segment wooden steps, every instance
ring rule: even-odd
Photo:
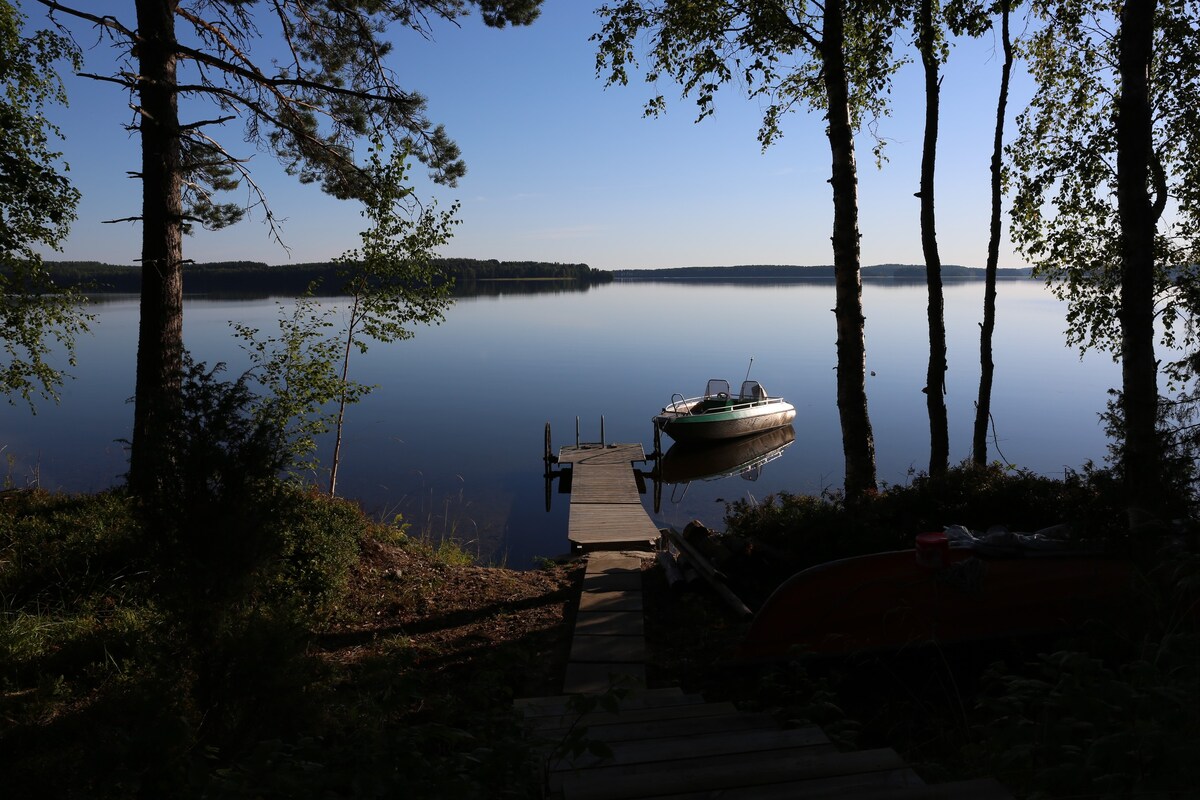
[[[948,800],[952,798],[999,800],[1012,798],[996,781],[984,780],[929,786],[890,748],[840,753],[817,726],[783,729],[768,714],[741,712],[730,702],[706,702],[703,697],[673,688],[645,689],[643,624],[641,618],[641,553],[595,552],[588,555],[563,695],[516,700],[515,706],[524,716],[530,736],[545,752],[548,797],[564,800],[698,800],[718,797],[727,800],[767,800],[789,798],[854,798],[858,800]],[[567,742],[600,743],[605,747],[572,755]]]
[[[951,798],[999,800],[1012,797],[994,780],[976,780],[929,786],[890,748],[839,753],[819,728],[810,726],[782,730],[768,715],[738,712],[730,703],[711,703],[673,687],[630,694],[617,702],[617,711],[573,712],[570,696],[518,700],[533,736],[547,751],[547,786],[550,796],[570,800],[698,800],[705,798],[768,800],[775,798],[854,798],[860,800],[947,800]],[[602,756],[586,752],[574,758],[553,752],[574,731],[581,731],[585,742],[604,742],[609,752]]]

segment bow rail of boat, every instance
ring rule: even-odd
[[[786,402],[782,396],[765,397],[760,399],[748,399],[738,398],[729,402],[707,408],[702,407],[704,403],[717,398],[707,397],[699,397],[675,400],[673,395],[670,405],[662,409],[662,414],[673,414],[679,416],[696,416],[704,414],[737,411],[780,404]]]

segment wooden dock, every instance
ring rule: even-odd
[[[816,726],[784,729],[768,714],[743,712],[727,702],[711,702],[675,687],[647,689],[642,588],[643,567],[660,535],[642,505],[632,464],[646,460],[641,444],[578,444],[560,449],[557,463],[571,466],[569,541],[585,554],[586,564],[562,695],[515,700],[531,737],[545,752],[546,796],[554,800],[578,800],[742,798],[749,800],[792,797],[926,800],[958,798],[1012,800],[1002,786],[990,779],[928,786],[892,749],[840,752]],[[605,747],[571,755],[563,744],[579,737]],[[549,487],[549,431],[547,427],[547,483]]]
[[[561,447],[557,463],[571,467],[571,484],[568,538],[574,548],[585,550],[644,550],[653,548],[659,537],[659,532],[642,505],[633,467],[634,462],[644,462],[646,458],[642,444],[580,444]]]

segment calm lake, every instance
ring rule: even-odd
[[[542,458],[545,423],[551,423],[554,447],[575,442],[577,417],[583,441],[599,441],[602,416],[606,441],[654,443],[650,418],[676,393],[694,397],[711,376],[739,385],[753,356],[751,376],[797,406],[793,440],[788,436],[710,455],[706,464],[671,459],[674,484],[663,484],[656,524],[680,527],[694,517],[721,528],[726,500],[761,499],[774,492],[814,493],[840,486],[843,468],[835,395],[834,287],[830,281],[783,284],[616,283],[588,289],[476,296],[457,300],[440,327],[419,329],[412,341],[374,346],[352,364],[352,377],[379,388],[348,412],[338,491],[382,519],[401,514],[424,534],[455,536],[486,561],[526,569],[536,557],[566,552],[567,496],[555,494],[546,512]],[[1038,281],[1001,281],[995,347],[996,379],[993,402],[996,438],[988,455],[1050,476],[1104,457],[1107,444],[1097,418],[1120,374],[1106,354],[1079,355],[1064,346],[1064,308]],[[0,438],[9,483],[72,491],[99,490],[120,481],[127,463],[121,442],[131,430],[137,319],[136,297],[100,297],[92,335],[80,342],[78,364],[58,406],[43,401],[33,416],[24,405],[0,406]],[[867,321],[868,393],[881,481],[901,483],[928,463],[928,428],[923,392],[927,356],[924,284],[873,280],[863,287]],[[968,458],[976,388],[983,281],[964,281],[946,286],[949,371],[947,382],[952,462]],[[229,327],[230,319],[273,331],[280,312],[278,301],[190,298],[185,311],[185,342],[197,360],[227,362],[234,376],[248,363]],[[741,475],[738,467],[757,458],[773,461]],[[705,473],[734,472],[723,479],[703,480]],[[643,500],[653,510],[653,490]]]

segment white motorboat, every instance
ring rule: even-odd
[[[790,424],[795,417],[795,408],[780,397],[771,397],[757,380],[745,380],[736,396],[731,393],[728,381],[721,379],[710,379],[703,395],[695,398],[685,398],[680,394],[674,395],[670,403],[653,419],[655,426],[677,442],[710,441],[737,438],[775,429]]]

